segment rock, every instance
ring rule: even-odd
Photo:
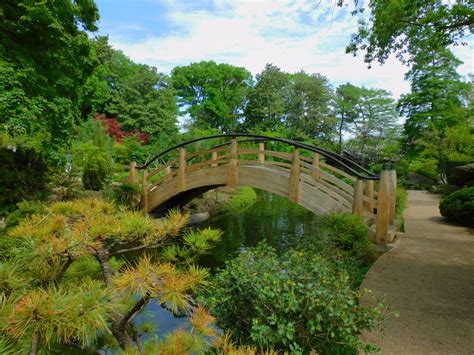
[[[457,187],[470,186],[468,187],[474,186],[474,162],[466,165],[453,168],[448,177],[449,184],[459,186]]]
[[[435,184],[436,183],[435,181],[415,172],[410,172],[407,179],[406,183],[412,185],[428,185],[430,186]]]
[[[210,216],[209,212],[202,212],[198,213],[195,213],[191,215],[190,215],[187,226],[192,226],[198,224],[199,224],[207,220]]]

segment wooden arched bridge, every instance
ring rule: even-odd
[[[177,145],[161,153],[143,165],[137,166],[135,162],[131,163],[129,181],[133,183],[142,182],[142,206],[146,213],[163,206],[182,205],[202,193],[220,186],[249,186],[286,197],[315,213],[338,212],[350,212],[363,216],[367,224],[376,224],[375,242],[386,243],[389,224],[394,224],[395,215],[396,177],[395,170],[386,168],[380,176],[373,174],[349,159],[323,148],[287,139],[250,134],[234,133],[198,138]]]

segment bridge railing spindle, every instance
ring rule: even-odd
[[[178,188],[180,191],[184,191],[186,187],[185,185],[186,175],[186,152],[185,148],[181,147],[179,150],[179,160],[177,178],[178,176]]]
[[[263,164],[265,161],[265,145],[262,141],[261,143],[260,141],[259,146],[258,161]]]
[[[367,180],[365,183],[365,195],[370,199],[367,203],[367,208],[370,214],[374,213],[374,204],[372,200],[374,199],[374,181],[372,180]]]
[[[130,167],[128,181],[129,183],[134,184],[138,183],[137,171],[136,167],[137,165],[136,161],[132,161],[130,164]]]
[[[376,230],[375,239],[376,244],[387,244],[387,239],[389,222],[390,204],[390,170],[384,169],[381,174],[377,201]]]
[[[300,188],[301,168],[300,159],[300,152],[299,148],[295,148],[293,153],[292,164],[290,175],[289,192],[289,197],[293,202],[298,203],[299,202]]]
[[[211,157],[211,167],[217,167],[217,152],[212,152]]]
[[[363,214],[363,205],[364,189],[364,185],[363,180],[359,179],[355,182],[354,190],[353,209],[353,213],[357,215],[362,216]]]
[[[395,170],[392,165],[392,169],[390,171],[390,205],[389,222],[390,226],[395,224],[396,210],[396,195],[397,181],[397,177],[396,170]]]

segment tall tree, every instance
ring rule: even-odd
[[[442,48],[437,50],[428,50],[415,57],[415,61],[410,71],[404,77],[411,82],[411,94],[402,95],[398,105],[401,114],[407,117],[404,130],[408,150],[415,149],[416,141],[429,131],[435,129],[441,132],[447,127],[451,127],[465,120],[467,113],[466,109],[469,92],[469,85],[461,80],[461,76],[456,71],[457,66],[462,63],[448,50]]]
[[[326,77],[319,74],[308,74],[302,71],[291,75],[290,89],[287,94],[286,101],[286,117],[285,124],[288,129],[290,129],[293,135],[311,139],[330,141],[333,133],[336,122],[330,107],[333,97],[333,93]]]
[[[87,116],[90,112],[99,112],[116,117],[125,131],[130,132],[136,130],[146,133],[153,139],[168,140],[177,134],[177,117],[178,110],[175,92],[168,76],[157,72],[157,68],[135,63],[120,51],[112,49],[108,43],[107,37],[99,37],[94,40],[94,48],[100,63],[83,88],[82,103],[83,116]]]
[[[342,151],[343,147],[343,136],[345,131],[348,131],[350,123],[351,125],[357,117],[358,113],[356,106],[359,99],[360,94],[360,90],[356,87],[349,83],[341,85],[337,88],[334,103],[334,112],[336,117],[338,121],[338,136],[339,150]]]
[[[189,65],[174,68],[172,72],[172,82],[177,92],[179,106],[190,116],[193,124],[202,128],[216,128],[224,132],[229,132],[237,128],[242,118],[245,99],[253,77],[246,69],[226,64],[218,64],[212,61],[203,61]]]
[[[271,64],[267,64],[262,72],[256,76],[256,83],[248,95],[248,101],[245,110],[245,126],[248,130],[257,128],[263,130],[269,130],[278,126],[282,125],[286,115],[285,99],[290,86],[290,74],[281,71],[281,69]]]
[[[0,122],[10,134],[30,134],[41,130],[49,134],[54,142],[59,143],[64,142],[70,134],[70,129],[79,118],[79,112],[77,108],[79,89],[92,72],[95,62],[91,52],[90,41],[85,31],[95,31],[97,21],[99,17],[97,8],[93,0],[73,1],[69,0],[59,1],[29,1],[7,0],[0,3],[0,93],[1,108],[0,113]]]
[[[359,158],[361,163],[365,165],[369,165],[380,162],[388,153],[394,154],[398,146],[398,130],[399,126],[397,122],[398,116],[395,108],[396,104],[390,93],[382,89],[364,88],[358,88],[354,87],[351,99],[355,104],[350,110],[354,110],[358,113],[352,120],[348,130],[352,137],[346,144],[345,149],[354,156]]]
[[[390,54],[394,53],[403,62],[410,62],[416,56],[427,48],[442,47],[446,48],[451,45],[463,44],[463,38],[473,32],[474,13],[470,0],[456,0],[452,1],[434,0],[373,0],[368,2],[368,9],[370,13],[369,20],[361,19],[358,32],[352,35],[351,41],[346,51],[355,54],[360,50],[365,51],[365,62],[370,63],[376,60],[384,63]],[[361,0],[353,0],[355,14],[366,11]],[[348,1],[339,0],[337,5],[341,6]]]

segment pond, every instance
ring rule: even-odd
[[[284,251],[298,243],[299,239],[306,235],[316,235],[318,226],[318,217],[302,207],[293,203],[287,199],[277,195],[257,190],[257,202],[237,213],[222,215],[212,218],[201,224],[199,228],[211,227],[219,229],[224,232],[221,242],[215,247],[210,255],[205,256],[200,260],[200,264],[213,270],[224,266],[225,262],[237,256],[242,249],[255,246],[261,241],[265,240],[279,252]],[[159,327],[154,333],[160,338],[180,326],[189,328],[188,318],[176,318],[169,312],[163,309],[156,301],[149,303],[136,322],[145,320]]]

